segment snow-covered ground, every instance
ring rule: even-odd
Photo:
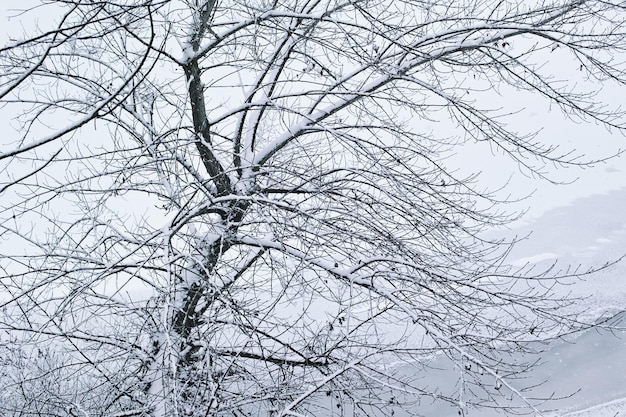
[[[620,417],[626,415],[626,398],[622,398],[616,400],[590,407],[585,409],[564,413],[556,413],[549,416],[551,417],[592,417]]]
[[[512,386],[519,390],[537,406],[537,412],[526,409],[518,412],[535,417],[626,417],[626,261],[614,262],[626,253],[626,187],[609,190],[601,190],[603,183],[596,188],[577,189],[577,198],[563,198],[557,202],[543,201],[543,210],[536,210],[530,220],[519,222],[515,228],[494,233],[511,237],[525,237],[510,254],[509,262],[521,266],[547,267],[555,263],[565,271],[570,265],[582,271],[591,268],[601,268],[597,272],[575,280],[557,290],[582,299],[574,307],[583,313],[583,319],[593,322],[602,319],[611,330],[599,328],[567,336],[549,343],[533,346],[539,353],[536,358],[537,364],[519,380],[510,381]],[[400,366],[398,373],[419,376],[419,385],[434,390],[443,396],[458,397],[459,374],[444,357],[436,357],[426,370],[412,365]],[[408,410],[394,409],[394,417],[459,417],[458,406],[425,398]],[[466,409],[464,417],[493,417],[507,415],[490,408]],[[504,389],[496,391],[491,389],[492,394],[504,403],[519,406],[524,404]],[[548,401],[539,401],[546,398],[553,398]],[[602,269],[607,262],[612,264]],[[486,379],[487,385],[494,382]]]
[[[543,352],[537,356],[538,364],[521,380],[513,381],[512,385],[521,390],[527,387],[535,387],[523,392],[529,398],[554,398],[537,406],[539,413],[530,413],[531,416],[557,417],[626,417],[626,260],[613,264],[580,280],[576,280],[558,290],[582,298],[574,308],[584,313],[583,318],[593,322],[603,317],[613,317],[610,321],[613,331],[594,329],[557,340],[548,345],[536,347]],[[626,187],[596,194],[590,188],[586,197],[572,199],[565,205],[557,205],[544,211],[503,234],[510,236],[525,237],[510,254],[509,261],[516,265],[534,265],[538,268],[547,267],[555,263],[564,270],[569,266],[581,265],[580,270],[600,267],[608,262],[614,262],[626,253]],[[454,396],[458,386],[458,373],[449,367],[449,362],[436,360],[424,379],[429,386],[441,388],[441,393]],[[421,415],[427,417],[457,417],[460,410],[454,406],[426,400],[412,410],[413,414],[396,413],[395,416]],[[492,409],[467,409],[466,417],[492,417],[505,415]],[[425,372],[407,366],[402,372]],[[502,399],[509,394],[503,393]]]
[[[591,268],[601,268],[604,264],[614,262],[626,255],[626,156],[622,155],[585,170],[569,169],[554,172],[552,179],[566,183],[576,179],[572,185],[553,185],[534,178],[520,179],[518,174],[503,187],[514,199],[536,190],[529,198],[517,203],[516,207],[529,211],[510,230],[493,233],[522,239],[511,252],[508,262],[517,267],[536,265],[537,269],[555,264],[563,270],[580,265],[579,272]],[[540,408],[544,417],[626,417],[626,314],[618,314],[625,319],[620,323],[624,331],[607,332],[589,331],[564,341],[557,341],[547,347],[539,365],[533,370],[529,379],[520,382],[520,387],[544,383],[530,392],[538,397],[567,397],[546,403]],[[626,311],[626,259],[579,280],[575,280],[561,290],[581,299],[575,307],[584,313],[584,319],[591,321]],[[590,158],[605,156],[624,148],[624,139],[621,135],[607,134],[591,124],[580,124],[574,127],[557,121],[554,113],[538,111],[519,121],[522,126],[542,126],[542,137],[553,138]],[[477,154],[477,158],[458,158],[466,163],[461,172],[475,172],[477,164],[483,172],[482,181],[498,186],[497,181],[506,181],[509,166],[498,164],[497,159],[486,161],[483,154]],[[419,409],[422,415],[430,417],[458,417],[458,409],[433,406]],[[470,411],[468,415],[472,417],[494,416],[499,414],[484,409]],[[449,379],[448,384],[456,385],[456,379]]]
[[[612,332],[591,330],[566,340],[554,342],[541,357],[542,362],[533,370],[531,378],[522,383],[526,386],[545,381],[542,385],[530,391],[539,397],[566,396],[561,399],[548,402],[540,408],[548,411],[543,414],[547,417],[615,417],[626,416],[626,313],[620,313],[615,318],[614,324],[625,329]],[[581,269],[600,266],[607,262],[613,262],[626,254],[626,187],[594,195],[594,188],[588,188],[589,196],[572,200],[568,204],[550,209],[506,233],[520,237],[528,236],[510,254],[510,261],[515,265],[536,264],[540,267],[556,262],[565,269],[569,265],[581,265]],[[575,306],[584,312],[589,321],[626,310],[626,259],[589,276],[566,288],[573,296],[586,297]],[[494,415],[482,409],[469,416],[483,416]],[[440,414],[432,414],[438,417],[457,415],[453,413]],[[601,189],[604,184],[599,183],[597,188]]]
[[[574,201],[567,205],[553,208],[531,221],[507,232],[520,238],[525,237],[512,251],[509,259],[512,264],[521,266],[527,263],[535,264],[539,267],[548,265],[556,261],[561,268],[580,265],[580,272],[589,268],[597,268],[606,263],[615,262],[626,254],[626,187],[606,193],[590,195]],[[596,318],[608,311],[615,313],[626,309],[626,261],[621,261],[566,287],[574,296],[589,297],[581,302],[591,319]]]
[[[591,407],[587,409],[581,410],[566,414],[562,417],[615,417],[622,416],[626,415],[626,398],[623,398],[603,404]]]

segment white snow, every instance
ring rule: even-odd
[[[556,341],[550,345],[541,357],[544,362],[536,367],[523,385],[531,385],[545,380],[544,384],[530,391],[538,397],[554,395],[567,397],[549,402],[539,409],[546,410],[542,415],[546,417],[615,417],[626,416],[626,319],[626,261],[621,261],[561,289],[576,297],[582,297],[575,307],[584,313],[582,319],[591,320],[620,312],[622,330],[614,332],[590,330],[565,341]],[[509,232],[509,236],[527,237],[516,246],[510,256],[511,263],[516,266],[531,264],[548,265],[555,262],[562,268],[572,265],[581,265],[581,270],[591,267],[598,268],[608,262],[616,261],[626,253],[626,187],[596,195],[593,188],[589,187],[587,196],[570,201],[567,205],[554,207],[526,224],[522,224]],[[472,416],[485,416],[498,415],[481,409],[467,415]],[[447,410],[437,416],[447,416]],[[578,190],[582,195],[585,190]]]
[[[626,398],[622,398],[613,401],[576,411],[561,413],[546,415],[546,417],[620,417],[626,415]]]
[[[520,258],[510,263],[514,266],[524,266],[528,264],[541,262],[547,260],[558,259],[558,254],[551,252],[545,252],[536,255]]]

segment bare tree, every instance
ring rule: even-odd
[[[458,175],[445,158],[464,142],[482,141],[540,177],[546,164],[583,164],[532,133],[516,133],[506,124],[517,93],[530,92],[575,118],[623,130],[623,114],[594,100],[594,90],[624,84],[623,62],[613,57],[624,51],[626,5],[621,1],[551,0],[536,1],[210,0],[44,0],[19,17],[26,29],[0,49],[0,101],[22,136],[3,137],[1,160],[0,338],[2,367],[0,405],[3,415],[144,416],[301,416],[417,414],[424,399],[450,402],[462,416],[472,407],[513,407],[505,399],[516,396],[528,410],[536,406],[511,381],[530,364],[512,360],[511,353],[529,349],[528,343],[570,331],[577,321],[560,310],[567,301],[550,294],[554,274],[511,269],[502,263],[509,244],[482,239],[480,231],[512,220],[500,212],[501,201],[472,177]],[[443,353],[456,364],[460,384],[449,392],[429,383],[422,373],[400,371],[404,363],[427,372],[428,358]],[[557,56],[564,67],[577,69],[583,81],[564,78],[548,61]],[[422,129],[425,121],[455,126],[454,134]],[[495,90],[508,95],[504,108],[493,110],[490,98]]]

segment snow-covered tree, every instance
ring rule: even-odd
[[[501,193],[489,193],[474,175],[460,173],[447,158],[468,143],[483,143],[536,176],[543,176],[545,164],[574,165],[585,163],[535,133],[540,125],[520,133],[508,124],[520,97],[533,96],[575,118],[624,130],[623,114],[595,100],[595,90],[623,85],[626,7],[622,1],[578,0],[425,0],[42,0],[1,5],[28,8],[27,13],[9,12],[23,27],[0,47],[0,100],[3,115],[11,119],[2,139],[0,190],[0,413],[7,416],[268,416],[395,415],[420,413],[420,401],[448,401],[461,415],[474,406],[507,407],[509,396],[534,406],[510,381],[530,366],[511,359],[511,353],[529,349],[528,342],[558,335],[577,324],[560,309],[568,301],[551,295],[554,274],[512,269],[503,263],[509,244],[482,238],[485,228],[505,224],[513,218],[501,212]],[[448,391],[424,378],[430,358],[443,354],[455,365],[459,384]],[[494,105],[496,92],[507,99]]]

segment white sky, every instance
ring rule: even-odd
[[[505,189],[503,195],[510,194],[513,199],[520,198],[533,193],[530,197],[519,203],[511,205],[511,209],[528,211],[523,220],[528,221],[538,217],[553,208],[570,204],[576,200],[594,194],[605,194],[613,190],[626,187],[626,156],[614,158],[596,166],[583,169],[574,168],[553,170],[553,180],[574,183],[566,185],[557,185],[535,178],[527,178],[519,173],[511,163],[500,157],[493,157],[489,148],[467,146],[465,150],[459,150],[454,163],[464,172],[471,173],[479,170],[485,172],[480,178],[481,184],[492,187],[502,187],[511,174],[514,178]],[[574,149],[577,154],[599,158],[610,156],[621,148],[626,149],[626,138],[616,132],[609,132],[605,128],[591,123],[583,124],[566,121],[558,109],[551,109],[531,98],[524,101],[518,93],[508,96],[505,92],[494,96],[494,105],[509,105],[506,100],[514,100],[517,107],[521,112],[516,116],[513,123],[523,130],[531,131],[541,129],[540,138],[552,142]],[[26,9],[41,2],[34,0],[22,0],[18,2],[4,2],[0,8],[0,45],[4,45],[11,38],[20,38],[23,32],[19,17],[9,18],[17,14],[17,9]],[[11,130],[16,126],[10,122],[11,116],[6,110],[0,109],[0,122],[5,130],[2,142],[3,147],[19,138],[19,133]],[[608,88],[600,99],[610,104],[619,105],[623,100],[624,95],[619,89]],[[28,21],[43,27],[53,22],[32,18]],[[422,126],[426,132],[430,129],[441,132],[441,126],[434,126],[427,123]],[[552,60],[549,65],[560,65],[556,54],[546,58]]]

